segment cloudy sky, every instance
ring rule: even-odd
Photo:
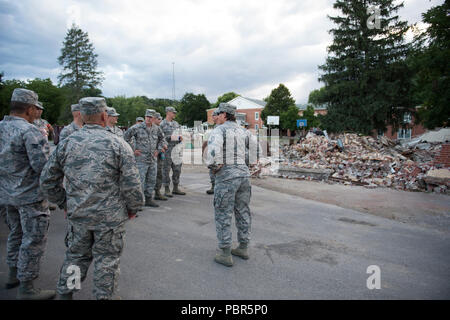
[[[172,71],[174,62],[176,99],[180,99],[185,92],[203,93],[212,104],[223,93],[232,91],[251,98],[262,99],[269,95],[272,89],[283,83],[288,87],[297,103],[305,103],[310,91],[321,86],[317,79],[319,75],[317,66],[324,63],[327,46],[332,42],[328,30],[333,27],[327,16],[336,14],[332,7],[334,0],[230,0],[226,1],[210,0],[132,0],[124,1],[112,0],[82,1],[60,0],[0,0],[0,71],[5,72],[5,79],[16,79],[51,78],[55,84],[60,68],[57,61],[67,29],[74,22],[88,33],[98,55],[99,69],[106,74],[102,89],[104,95],[110,97],[121,95],[130,96],[145,95],[151,98],[172,98]],[[399,13],[402,19],[413,23],[421,21],[421,14],[433,6],[442,4],[445,0],[404,0],[405,6]]]

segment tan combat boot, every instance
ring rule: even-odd
[[[34,288],[32,279],[29,281],[21,281],[20,284],[16,298],[19,300],[49,300],[54,298],[56,294],[55,290],[43,290]]]
[[[169,186],[165,186],[165,194],[163,194],[167,197],[173,197],[172,192],[171,194],[170,188]]]
[[[16,287],[20,284],[20,282],[17,278],[17,267],[9,267],[8,277],[6,283],[5,282],[5,287],[6,289],[10,289]]]
[[[231,248],[221,248],[223,249],[219,249],[215,256],[214,261],[220,264],[224,265],[228,267],[232,267],[233,266],[233,262],[231,254]]]
[[[248,250],[248,245],[246,244],[240,243],[238,247],[234,249],[231,250],[231,254],[239,257],[246,260],[249,259]]]
[[[168,198],[162,195],[159,189],[155,189],[155,194],[154,199],[157,200],[162,200],[167,201],[168,199]]]
[[[178,195],[186,195],[186,193],[182,191],[178,188],[178,184],[174,184],[174,188],[172,192],[173,194]]]

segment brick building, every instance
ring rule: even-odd
[[[253,129],[257,130],[262,128],[264,124],[263,120],[261,118],[261,113],[267,103],[265,101],[239,96],[227,102],[236,107],[237,116],[236,117],[237,121],[241,123],[244,122],[249,125],[249,129]],[[207,120],[208,124],[213,125],[212,114],[215,108],[207,109]]]

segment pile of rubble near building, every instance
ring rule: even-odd
[[[372,137],[348,133],[333,136],[319,135],[310,133],[298,143],[282,148],[279,162],[279,166],[269,166],[273,164],[269,159],[262,159],[257,167],[253,169],[254,176],[267,174],[287,178],[291,178],[337,182],[349,185],[361,185],[368,188],[383,187],[389,187],[401,190],[416,191],[432,191],[440,193],[450,193],[450,168],[442,168],[434,163],[434,159],[438,156],[445,142],[422,142],[418,139],[416,143],[402,145],[384,137],[376,139]]]

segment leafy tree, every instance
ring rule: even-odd
[[[186,125],[190,127],[194,127],[194,121],[200,121],[205,122],[207,119],[206,110],[210,108],[210,103],[204,94],[196,95],[192,93],[186,93],[181,100],[176,119],[180,124]]]
[[[402,121],[404,112],[413,112],[413,103],[411,98],[411,72],[405,61],[408,51],[408,45],[404,44],[404,36],[408,28],[407,23],[400,21],[396,13],[404,4],[394,4],[392,0],[336,0],[333,7],[342,11],[340,16],[328,17],[338,26],[330,31],[333,36],[333,42],[328,48],[328,56],[325,64],[319,67],[324,72],[319,79],[325,84],[324,92],[320,95],[322,102],[327,104],[327,115],[322,118],[323,126],[330,131],[337,132],[348,130],[368,134],[375,129],[385,129],[388,124],[398,127]],[[372,6],[379,8],[380,26],[369,24],[372,12],[367,11]]]
[[[290,105],[292,106],[289,106],[287,111],[282,112],[280,116],[280,127],[287,130],[288,128],[291,132],[295,132],[298,128],[297,127],[297,119],[300,119],[300,116],[298,115],[299,111],[298,107],[294,105]]]
[[[301,118],[307,120],[307,125],[305,129],[308,130],[315,127],[316,128],[320,126],[320,122],[318,117],[314,115],[314,109],[313,105],[309,104],[308,104],[306,109],[303,113]]]
[[[66,34],[58,61],[63,68],[62,72],[58,75],[59,85],[64,85],[71,89],[72,95],[69,99],[75,103],[83,96],[83,89],[93,89],[102,84],[103,78],[103,73],[97,70],[97,59],[98,55],[94,53],[94,47],[92,43],[90,43],[87,32],[83,32],[79,27],[73,24]]]
[[[36,79],[29,81],[25,88],[32,90],[37,93],[39,97],[39,101],[43,102],[44,108],[42,118],[46,119],[49,123],[53,124],[57,123],[58,118],[60,113],[61,106],[65,104],[65,99],[60,88],[56,87],[49,78],[43,79],[36,78]]]
[[[11,80],[6,80],[1,82],[0,91],[0,119],[3,119],[4,116],[9,114],[10,108],[10,103],[13,91],[17,88],[25,88],[27,84],[23,81],[13,79]]]
[[[234,92],[229,92],[222,95],[223,96],[218,97],[217,101],[212,105],[211,104],[211,108],[217,108],[221,102],[222,103],[228,102],[235,98],[239,96],[240,95]]]
[[[264,99],[267,103],[265,107],[261,113],[261,117],[267,126],[267,116],[281,116],[282,113],[288,111],[289,107],[295,106],[295,101],[292,97],[290,92],[288,88],[282,84],[279,84],[279,86],[271,91],[271,93],[268,97]]]
[[[412,68],[416,71],[414,79],[414,96],[422,106],[419,110],[416,118],[417,122],[422,122],[425,127],[429,129],[449,125],[450,113],[450,35],[450,1],[445,1],[445,3],[439,6],[435,6],[422,15],[424,23],[428,24],[426,31],[415,38],[415,50],[410,60]]]
[[[308,103],[314,105],[320,105],[325,103],[326,97],[325,87],[322,87],[322,88],[311,91],[308,98]]]

